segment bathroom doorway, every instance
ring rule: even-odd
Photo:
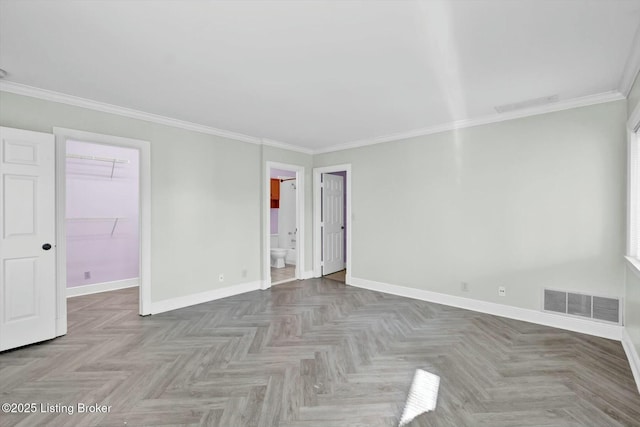
[[[303,244],[303,238],[304,174],[304,168],[299,166],[271,162],[267,162],[266,171],[265,207],[268,212],[265,222],[265,284],[264,288],[302,278],[304,269]]]
[[[314,181],[314,277],[322,277],[348,284],[351,280],[351,164],[346,164],[319,168],[315,168],[313,173]]]

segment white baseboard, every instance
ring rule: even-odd
[[[314,277],[314,272],[313,270],[309,270],[302,273],[302,278],[303,280],[308,279],[310,279]]]
[[[613,325],[592,321],[556,315],[540,311],[515,307],[489,302],[429,291],[378,282],[360,278],[352,277],[348,284],[353,286],[400,296],[436,303],[465,309],[538,324],[620,341],[622,340],[623,326]]]
[[[640,356],[637,351],[635,346],[630,337],[626,329],[624,329],[622,335],[622,344],[628,359],[639,393],[640,393]]]
[[[69,298],[79,296],[92,294],[109,291],[133,287],[137,287],[139,284],[138,278],[134,278],[130,279],[127,279],[80,286],[72,287],[66,289],[66,297]]]
[[[248,292],[262,289],[262,281],[254,281],[208,291],[164,300],[151,303],[151,314],[157,314],[207,302]]]

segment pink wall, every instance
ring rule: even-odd
[[[270,234],[278,234],[278,209],[273,209],[273,207],[270,211]],[[276,169],[271,169],[270,174],[271,178],[283,177],[281,176],[291,177],[295,178],[296,174],[295,172],[291,171]]]
[[[127,164],[116,164],[112,179],[111,176],[112,163],[77,159],[67,158],[66,204],[67,250],[67,286],[72,287],[134,278],[138,277],[139,264],[138,217],[138,150],[76,141],[67,141],[67,154],[126,159],[131,162]],[[111,236],[115,217],[119,217],[118,224]],[[85,279],[84,273],[90,271],[91,279]]]

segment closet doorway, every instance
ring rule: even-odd
[[[138,286],[139,262],[139,149],[92,143],[73,139],[66,139],[66,252],[67,298],[77,296]]]
[[[140,315],[151,314],[150,285],[150,197],[149,142],[67,129],[55,128],[57,156],[56,186],[57,234],[57,290],[58,312],[57,325],[58,335],[66,333],[66,298],[138,286],[137,296]]]

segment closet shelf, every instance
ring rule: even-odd
[[[85,155],[71,154],[67,154],[66,157],[69,158],[84,160],[96,161],[112,163],[111,176],[111,180],[113,177],[116,163],[121,164],[128,164],[131,162],[127,159],[121,159],[105,157],[91,156]]]
[[[66,218],[67,221],[113,221],[113,224],[112,229],[110,234],[112,237],[117,226],[119,221],[122,220],[126,219],[126,217],[76,217],[72,218]]]

